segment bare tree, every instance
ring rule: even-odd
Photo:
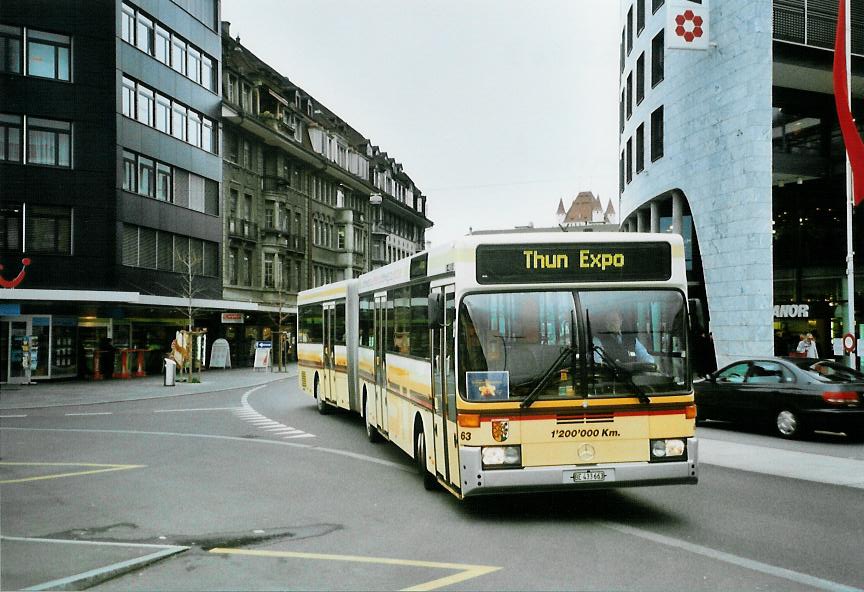
[[[290,297],[295,294],[287,290],[283,281],[277,291],[277,302],[278,310],[270,315],[271,319],[277,327],[274,348],[277,354],[276,356],[278,371],[282,372],[286,370],[286,366],[287,348],[290,347],[290,340],[289,321],[290,315],[288,306]]]
[[[197,308],[194,304],[194,300],[204,291],[199,279],[202,272],[203,256],[188,249],[184,251],[175,251],[174,258],[175,271],[180,273],[176,289],[168,291],[176,293],[185,303],[176,310],[186,318],[186,330],[190,338],[188,355],[180,369],[182,375],[184,368],[188,374],[188,381],[194,381],[193,374],[196,366],[199,341],[206,331],[195,328],[195,319]],[[199,362],[197,382],[201,381],[201,366]]]

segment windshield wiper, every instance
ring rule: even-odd
[[[616,377],[623,377],[636,394],[639,400],[643,404],[650,404],[650,399],[645,392],[633,379],[633,373],[628,370],[609,356],[602,346],[598,345],[593,345],[593,351],[597,353],[605,364],[611,367]]]
[[[520,405],[521,408],[526,408],[534,402],[550,379],[560,368],[560,365],[567,356],[572,354],[577,349],[572,346],[568,346],[563,349],[559,355],[547,369],[540,380],[522,402]]]

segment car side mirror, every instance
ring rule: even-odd
[[[438,292],[429,295],[428,300],[428,325],[430,329],[435,329],[444,327],[444,297],[442,293]]]

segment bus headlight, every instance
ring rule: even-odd
[[[680,458],[686,456],[686,443],[684,439],[660,439],[656,440],[652,440],[650,444],[651,460],[675,460]]]
[[[491,468],[509,466],[521,466],[521,448],[518,446],[494,446],[492,447],[482,447],[481,450],[482,463],[485,468]]]

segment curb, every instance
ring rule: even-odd
[[[257,383],[245,384],[211,390],[207,390],[179,393],[175,393],[155,394],[151,396],[133,396],[129,398],[123,398],[93,401],[52,403],[37,405],[7,406],[0,406],[0,411],[18,410],[25,409],[36,409],[62,407],[77,406],[85,406],[158,399],[164,399],[185,396],[215,393],[266,385],[297,377],[297,374],[286,374],[286,376],[272,380]]]

